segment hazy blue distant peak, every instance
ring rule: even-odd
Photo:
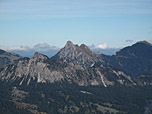
[[[55,46],[50,46],[50,45],[46,43],[41,43],[43,44],[37,44],[33,46],[0,46],[0,49],[2,49],[6,51],[16,53],[24,57],[32,57],[35,52],[39,52],[43,54],[49,56],[47,57],[51,57],[59,51],[59,48]]]
[[[0,46],[0,50],[1,49],[8,51],[15,51],[13,50],[22,51],[27,51],[31,50],[40,51],[45,51],[54,50],[58,50],[59,48],[55,46],[50,46],[49,44],[45,43],[39,44],[41,43],[37,44],[33,46],[21,46],[23,45],[15,46]]]
[[[33,46],[0,46],[0,49],[4,49],[3,50],[19,54],[20,55],[26,57],[32,57],[32,56],[36,51],[41,52],[41,53],[46,55],[50,57],[57,53],[60,49],[59,47],[53,46],[48,45],[50,44],[44,43],[41,43],[37,44]],[[94,52],[97,52],[108,55],[112,55],[116,53],[115,52],[119,51],[120,48],[112,47],[109,46],[105,43],[96,45],[92,44],[91,46],[88,47]],[[71,44],[75,45],[71,42],[67,42],[67,45],[73,45]],[[82,44],[81,48],[83,46]]]
[[[96,44],[98,45],[93,44],[90,46],[88,47],[91,49],[104,49],[102,50],[106,49],[104,50],[109,49],[119,49],[124,47],[112,47],[105,43],[101,43],[103,44]]]

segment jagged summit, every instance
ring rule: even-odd
[[[33,57],[36,58],[34,57],[38,58],[36,57],[46,56],[38,52],[35,52]]]
[[[42,55],[38,52],[35,52],[33,57],[38,57],[36,56]]]
[[[87,46],[83,44],[79,46],[74,44],[70,42],[66,42],[68,43],[60,51],[57,55],[58,59],[68,60],[74,63],[70,63],[61,61],[54,61],[42,54],[36,52],[32,58],[24,58],[13,64],[12,63],[5,66],[4,68],[0,69],[0,99],[0,113],[9,113],[13,114],[20,113],[47,113],[51,114],[56,113],[99,113],[120,113],[133,114],[135,110],[138,114],[143,113],[146,109],[145,113],[149,113],[150,111],[152,88],[152,56],[149,55],[152,54],[150,50],[150,46],[145,45],[135,45],[124,49],[124,52],[120,53],[120,55],[104,56],[107,60],[105,62],[109,67],[99,63],[97,64],[93,64],[97,59]],[[0,66],[4,64],[4,59],[7,62],[12,60],[7,57],[13,58],[16,57],[11,54],[6,52],[0,56],[0,62]],[[140,73],[138,77],[134,77],[130,76],[124,72],[128,70],[132,73]],[[81,66],[82,65],[88,65],[92,63],[91,67]],[[99,111],[99,108],[102,108],[106,110]],[[142,74],[144,70],[145,74]],[[46,59],[46,61],[42,61]]]
[[[89,47],[84,44],[81,44],[80,46],[80,50],[81,49],[86,52],[92,54],[92,52],[89,48]]]
[[[82,44],[79,46],[74,44],[70,41],[67,41],[66,45],[65,45],[64,49],[67,48],[70,50],[74,51],[77,49],[83,51],[87,52],[88,53],[92,53],[92,52],[87,45],[83,44]],[[74,50],[72,50],[72,49],[73,49]]]
[[[81,44],[80,47],[81,49],[85,49],[88,48],[85,44]]]
[[[67,41],[65,46],[63,47],[66,48],[72,48],[74,49],[79,46],[74,44],[70,41]]]
[[[7,65],[4,69],[0,70],[0,81],[5,81],[3,82],[9,81],[10,83],[14,83],[19,85],[29,85],[36,82],[37,83],[49,83],[62,82],[66,82],[70,83],[72,82],[77,84],[81,86],[94,85],[102,85],[105,87],[112,86],[115,84],[119,84],[120,76],[124,81],[124,77],[127,84],[133,84],[133,82],[130,78],[130,77],[124,74],[122,76],[122,72],[118,72],[113,70],[114,69],[107,68],[102,66],[94,67],[89,68],[84,66],[80,66],[84,61],[84,65],[89,65],[90,63],[95,61],[91,55],[89,55],[81,50],[80,47],[76,46],[76,50],[73,54],[78,53],[75,55],[66,55],[70,57],[76,57],[74,58],[65,58],[65,60],[73,60],[73,64],[70,63],[70,64],[60,61],[61,62],[53,61],[51,59],[44,55],[37,52],[36,52],[32,58],[28,59],[23,59],[18,62],[15,64]],[[111,74],[115,77],[114,80],[110,80]],[[131,83],[127,83],[127,82],[131,80]],[[64,49],[64,47],[62,51],[61,49],[61,53]],[[118,81],[118,77],[119,75],[119,79]],[[84,46],[83,44],[82,47]]]
[[[66,55],[69,53],[74,53],[74,52],[78,46],[73,44],[71,41],[67,41],[66,46],[65,44],[64,48],[63,48],[58,52],[61,52],[61,50],[65,52],[63,53]]]
[[[14,81],[19,81],[20,86],[21,85],[25,83],[28,84],[26,85],[30,84],[31,80],[34,80],[41,83],[46,83],[48,82],[53,83],[57,81],[61,82],[62,81],[74,82],[78,84],[79,85],[102,85],[106,88],[109,84],[111,86],[117,83],[118,84],[124,84],[128,85],[129,84],[134,85],[134,82],[129,75],[136,76],[140,75],[144,73],[152,73],[152,50],[151,46],[143,45],[141,42],[140,45],[137,43],[132,46],[127,47],[118,52],[116,55],[110,56],[105,56],[93,53],[85,44],[81,44],[80,46],[74,44],[70,41],[68,41],[64,47],[51,59],[44,55],[38,52],[36,52],[32,58],[24,59],[20,60],[14,64],[7,65],[4,69],[0,69],[0,80],[5,80],[3,81],[9,80],[13,82]],[[3,62],[5,58],[1,60]],[[125,74],[126,71],[128,75]],[[58,60],[56,61],[53,60]],[[2,62],[1,65],[3,64]]]
[[[74,45],[71,41],[67,41],[66,45],[64,46],[67,47],[74,47]]]
[[[61,49],[56,55],[52,57],[52,59],[60,61],[62,61],[73,62],[71,63],[82,65],[89,66],[93,64],[98,61],[95,56],[95,55],[89,48],[89,47],[84,44],[82,44],[79,46],[74,44],[70,41],[68,41],[64,47],[64,48]]]
[[[34,55],[31,59],[39,61],[43,61],[49,58],[47,56],[42,54],[38,52],[34,52],[36,53]]]
[[[74,45],[71,41],[67,41],[66,46],[73,45]]]

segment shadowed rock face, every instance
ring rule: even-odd
[[[134,77],[145,73],[149,73],[152,74],[152,44],[151,44],[146,41],[137,42],[137,43],[131,46],[127,47],[124,48],[117,52],[116,55],[111,56],[107,56],[102,54],[93,53],[87,46],[83,44],[79,46],[78,45],[74,45],[72,42],[68,41],[64,48],[61,49],[52,59],[59,61],[65,61],[70,62],[83,66],[89,67],[94,65],[95,64],[102,64],[106,66],[108,66],[121,70]]]
[[[149,100],[151,99],[152,89],[150,85],[152,85],[152,74],[143,74],[137,77],[130,76],[125,73],[121,70],[115,69],[116,68],[121,68],[125,70],[130,67],[131,72],[134,73],[133,71],[138,69],[142,70],[151,71],[144,68],[148,67],[143,65],[148,65],[145,61],[149,62],[151,65],[151,45],[144,42],[141,42],[129,47],[127,47],[118,52],[115,56],[110,56],[100,55],[92,53],[88,47],[83,44],[80,46],[75,45],[71,42],[67,42],[67,45],[59,52],[59,56],[56,57],[62,57],[62,61],[58,59],[58,61],[53,60],[42,54],[36,52],[33,57],[29,58],[22,58],[22,59],[10,64],[9,63],[2,68],[0,68],[0,108],[0,113],[6,113],[10,114],[23,113],[29,114],[30,113],[47,114],[66,113],[121,113],[132,114],[135,112],[139,114],[144,112],[151,113],[148,103],[152,104]],[[15,57],[13,55],[4,51],[0,51],[0,55],[10,57]],[[100,108],[104,109],[101,111],[97,110]],[[114,68],[109,67],[114,65]],[[133,67],[134,64],[137,67]],[[86,87],[80,87],[82,86],[88,86]],[[149,67],[150,70],[152,67]],[[139,65],[138,67],[137,62]]]
[[[78,65],[71,63],[59,61],[55,61],[51,59],[50,59],[46,56],[37,52],[36,52],[33,57],[29,59],[27,58],[25,58],[17,63],[16,64],[8,65],[3,69],[0,72],[0,79],[4,81],[14,82],[18,82],[19,85],[25,84],[29,85],[34,79],[37,83],[50,83],[66,81],[66,82],[71,83],[73,82],[81,86],[94,85],[103,85],[104,87],[111,86],[117,84],[130,85],[134,85],[134,83],[131,79],[130,77],[123,73],[118,73],[121,71],[114,71],[113,69],[102,66],[96,66],[89,68]]]
[[[22,59],[23,57],[20,56],[16,54],[7,52],[3,50],[0,49],[0,68],[4,67],[6,65],[11,63],[15,63]]]
[[[48,58],[48,57],[44,55],[37,52],[36,51],[34,55],[31,59],[34,61],[37,61],[42,62],[50,58]]]
[[[137,42],[137,43],[133,45],[122,49],[118,52],[117,51],[116,55],[110,56],[105,56],[103,62],[104,60],[104,64],[108,66],[113,66],[111,67],[116,68],[125,72],[128,74],[129,74],[136,77],[137,76],[143,74],[152,74],[152,45],[149,43],[145,41],[140,41],[142,42]]]
[[[0,55],[5,54],[3,53],[7,53],[5,51],[0,49]]]
[[[68,41],[64,48],[61,49],[58,54],[51,59],[44,55],[36,52],[32,58],[23,58],[22,60],[18,60],[16,63],[7,65],[4,68],[0,69],[0,79],[4,81],[17,82],[21,85],[24,83],[28,85],[33,79],[38,83],[48,83],[61,82],[65,81],[69,83],[73,82],[77,84],[82,86],[91,85],[102,85],[105,87],[119,84],[124,85],[130,86],[137,85],[144,85],[144,83],[151,85],[151,80],[149,81],[146,80],[146,75],[143,76],[142,73],[146,70],[150,74],[152,69],[151,56],[151,44],[143,42],[139,42],[133,45],[134,46],[127,47],[119,51],[116,55],[110,56],[101,55],[91,52],[87,46],[83,44],[79,46],[72,43],[72,42]],[[137,72],[142,76],[136,79],[124,73],[123,71],[130,73],[135,77]],[[3,55],[6,53],[11,54],[2,51]],[[151,79],[151,77],[148,78]],[[152,75],[147,75],[150,76]]]

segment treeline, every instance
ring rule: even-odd
[[[43,112],[49,114],[55,114],[64,113],[68,114],[72,113],[77,114],[86,114],[84,113],[100,114],[104,113],[109,114],[143,114],[145,106],[147,105],[148,101],[152,99],[152,87],[150,86],[140,87],[136,86],[136,87],[117,86],[105,87],[107,88],[100,86],[88,86],[84,87],[78,86],[75,84],[70,84],[64,83],[60,82],[62,83],[57,83],[51,84],[47,83],[41,84],[31,83],[29,86],[25,85],[19,86],[17,87],[18,89],[23,91],[28,92],[28,94],[22,101],[22,102],[35,105],[37,106],[37,111],[39,112]],[[13,84],[15,85],[2,84],[1,82],[0,89],[0,108],[1,114],[11,114],[30,113],[29,109],[21,109],[17,108],[13,102],[11,100],[11,92],[13,87],[17,85]],[[87,92],[85,93],[81,92],[83,91]]]

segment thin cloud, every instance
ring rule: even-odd
[[[49,44],[45,43],[41,44],[37,44],[34,46],[2,46],[1,44],[0,49],[2,49],[8,51],[27,51],[31,50],[40,51],[45,51],[54,50],[58,50],[59,48],[55,46],[50,46]]]
[[[133,40],[126,40],[126,42],[131,43],[133,43]]]
[[[92,45],[88,47],[93,50],[100,49],[104,50],[109,49],[117,49],[117,50],[121,48],[124,48],[122,47],[112,47],[105,43],[100,44],[96,45],[92,44]]]
[[[152,33],[152,27],[150,27],[150,31],[148,33],[150,36]]]
[[[105,43],[103,44],[101,44],[97,45],[97,48],[103,49],[107,49],[108,47],[109,46]]]
[[[151,9],[152,3],[148,0],[143,0],[145,1],[140,0],[140,1],[135,0],[131,1],[131,0],[126,1],[122,1],[118,0],[114,1],[110,0],[111,1],[103,0],[93,0],[95,1],[89,0],[76,0],[78,1],[72,0],[50,0],[52,1],[46,0],[43,1],[39,0],[26,0],[28,1],[18,0],[11,1],[7,0],[9,1],[0,1],[0,18],[5,17],[15,17],[17,18],[24,15],[24,17],[38,17],[36,16],[45,17],[51,18],[54,17],[74,17],[74,16],[78,17],[85,16],[83,17],[90,16],[98,16],[106,14],[152,14],[152,7]]]
[[[31,48],[32,47],[24,46],[0,46],[0,49],[2,49],[6,51],[11,51],[15,50],[22,51],[30,50]]]

